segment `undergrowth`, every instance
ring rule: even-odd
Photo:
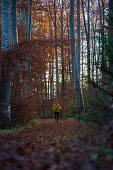
[[[66,119],[71,120],[77,120],[82,122],[90,124],[96,124],[101,127],[108,123],[109,121],[113,119],[113,114],[110,110],[110,113],[106,108],[106,106],[108,106],[113,103],[110,101],[110,97],[104,94],[98,90],[92,89],[93,90],[89,89],[91,90],[85,90],[84,93],[84,100],[85,114],[79,114],[77,111],[77,107],[76,102],[71,103],[69,107],[69,114],[66,118]]]
[[[18,125],[12,128],[8,129],[1,129],[0,131],[0,135],[7,135],[13,133],[18,133],[23,131],[27,129],[35,127],[39,125],[38,120],[34,119],[33,121],[27,124],[23,125]]]

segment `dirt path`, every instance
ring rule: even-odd
[[[91,142],[91,139],[87,136],[88,130],[88,126],[83,125],[78,122],[63,120],[58,124],[53,120],[40,120],[38,126],[33,128],[26,129],[26,130],[17,134],[13,134],[0,136],[0,170],[20,170],[18,169],[27,170],[56,170],[88,170],[103,169],[101,170],[108,169],[112,169],[112,154],[107,157],[105,148],[102,152],[102,144]],[[110,153],[113,151],[111,149]],[[100,151],[98,151],[100,147]],[[101,154],[99,158],[100,152]]]

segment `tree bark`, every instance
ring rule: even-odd
[[[87,30],[85,15],[84,11],[84,7],[83,0],[81,0],[82,5],[82,9],[84,24],[85,29],[87,44],[87,78],[88,84],[90,81],[90,1],[88,0],[88,28]]]
[[[71,47],[71,51],[72,63],[73,61],[72,66],[73,75],[74,79],[74,83],[76,91],[77,101],[78,107],[78,111],[79,113],[83,111],[84,111],[82,96],[80,86],[79,72],[78,65],[78,61],[77,56],[75,50],[75,36],[74,21],[74,0],[70,0],[70,33]]]
[[[87,54],[88,52],[87,57],[87,64],[88,78],[88,82],[90,82],[90,0],[88,0],[88,34],[87,47]]]
[[[63,5],[64,1],[62,0],[62,4],[61,15],[61,51],[62,65],[62,90],[64,93],[64,53],[63,40]]]
[[[79,80],[80,78],[80,0],[77,0],[77,54],[78,64],[78,68]]]
[[[55,36],[55,49],[56,63],[56,78],[57,92],[57,97],[59,97],[59,79],[58,66],[58,59],[57,46],[57,30],[56,17],[56,0],[54,0],[54,15],[55,21],[54,22]]]
[[[27,10],[29,11],[25,10],[25,26],[26,40],[30,40],[31,38],[31,24],[32,10],[32,0],[29,0],[28,6],[29,4],[29,10]],[[32,67],[31,62],[31,57],[29,56],[25,57],[27,58],[26,64],[27,78],[27,86],[26,84],[27,88],[26,87],[27,99],[28,97],[32,92],[32,87],[31,83],[32,79],[31,70]]]
[[[32,12],[32,0],[29,0],[29,13],[28,26],[28,38],[30,41],[31,35],[31,24]]]
[[[11,44],[16,45],[17,43],[17,17],[16,8],[17,0],[13,0],[11,1],[12,9],[12,39],[13,43]]]
[[[111,0],[109,0],[109,39],[108,37],[109,43],[108,42],[109,46],[110,52],[109,55],[109,68],[112,73],[113,73],[113,1]]]
[[[10,119],[11,114],[10,101],[11,82],[10,79],[11,74],[9,66],[9,58],[5,55],[2,55],[3,59],[5,62],[6,63],[1,63],[1,72],[0,89],[0,115],[2,119],[5,115],[6,116]],[[12,46],[11,39],[11,11],[10,0],[1,0],[1,48],[2,52],[4,52],[10,49],[11,49],[11,44]],[[5,58],[7,57],[7,59]]]

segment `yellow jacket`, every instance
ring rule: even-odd
[[[52,109],[54,112],[60,112],[58,111],[62,108],[61,107],[57,102],[57,104],[53,104]]]

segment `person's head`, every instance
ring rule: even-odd
[[[58,103],[56,98],[55,103],[57,104]]]

